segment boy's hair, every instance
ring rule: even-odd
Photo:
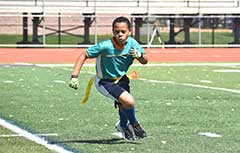
[[[113,29],[115,24],[115,23],[119,22],[123,22],[127,23],[128,29],[131,29],[131,24],[128,18],[122,16],[117,18],[113,21],[112,26]]]

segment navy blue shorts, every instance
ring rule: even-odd
[[[100,93],[101,93],[106,96],[116,101],[118,101],[119,98],[121,94],[125,91],[129,92],[130,94],[129,78],[125,75],[116,83],[115,84],[115,80],[109,79],[102,79],[96,78],[95,83],[97,84],[95,84]]]

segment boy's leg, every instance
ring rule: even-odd
[[[130,93],[129,79],[126,77],[124,77],[120,80],[119,85],[120,86],[126,90],[126,91],[122,93],[119,97],[120,100],[121,98],[123,102],[127,101],[127,107],[122,106],[122,111],[128,119],[130,123],[130,125],[129,125],[136,137],[141,138],[143,138],[147,136],[147,135],[143,128],[142,128],[137,120],[137,118],[135,112],[136,112],[135,107],[134,99]]]
[[[123,93],[126,89],[125,89],[114,83],[110,80],[102,80],[96,77],[95,83],[96,87],[97,88],[99,92],[108,97],[116,101],[118,101],[119,96]],[[129,140],[134,140],[134,136],[132,131],[130,129],[128,125],[128,119],[126,115],[126,114],[123,113],[121,109],[120,109],[119,113],[120,121],[122,125],[122,128],[121,125],[119,129],[118,129],[122,134],[124,138],[124,139]]]
[[[121,132],[124,139],[125,138],[127,140],[132,140],[136,139],[134,137],[134,133],[131,127],[131,130],[130,128],[127,117],[123,111],[122,111],[123,109],[121,105],[118,105],[119,121],[118,123],[117,121],[116,127],[117,131]]]
[[[137,122],[137,120],[135,112],[135,108],[134,99],[130,93],[126,91],[124,91],[119,97],[119,101],[122,105],[122,111],[126,116],[128,119],[131,125],[132,124],[134,123]]]
[[[133,124],[138,123],[136,117],[135,112],[134,99],[130,93],[129,81],[128,78],[124,77],[119,82],[119,83],[116,84],[108,80],[101,80],[97,78],[96,79],[95,83],[98,90],[104,95],[115,100],[116,101],[120,102],[122,107],[122,112],[120,117],[120,121],[123,120],[122,123],[123,127],[127,126],[126,125],[126,120],[129,120],[130,124],[135,125]],[[129,128],[128,125],[126,129],[123,128],[125,133],[129,133]],[[129,139],[132,139],[132,136],[130,135]],[[145,132],[143,129],[142,132],[143,130],[145,134]],[[134,127],[136,126],[131,126]],[[122,120],[121,118],[122,116]]]
[[[137,121],[136,115],[135,112],[135,106],[131,107],[133,108],[122,108],[123,115],[124,113],[128,119],[130,124],[136,123]]]
[[[123,113],[123,109],[121,103],[120,103],[116,101],[115,100],[115,105],[118,105],[114,107],[118,108],[119,120],[118,124],[123,128],[127,128],[128,124],[128,119],[124,112]]]
[[[147,135],[144,129],[142,128],[137,120],[135,112],[135,108],[134,101],[133,97],[126,91],[124,92],[120,95],[119,100],[123,105],[122,112],[125,114],[129,121],[132,129],[134,132],[134,133],[137,138],[143,138],[147,136]]]

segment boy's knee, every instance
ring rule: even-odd
[[[126,105],[122,105],[126,108],[129,109],[133,107],[134,107],[134,101],[128,101],[124,104]]]
[[[119,98],[119,101],[122,103],[123,107],[128,109],[129,108],[135,107],[134,106],[135,102],[134,101],[134,97],[133,99],[132,95],[127,92],[124,92],[124,94],[123,92]]]

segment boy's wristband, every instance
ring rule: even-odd
[[[71,75],[71,78],[78,78],[78,75]]]

